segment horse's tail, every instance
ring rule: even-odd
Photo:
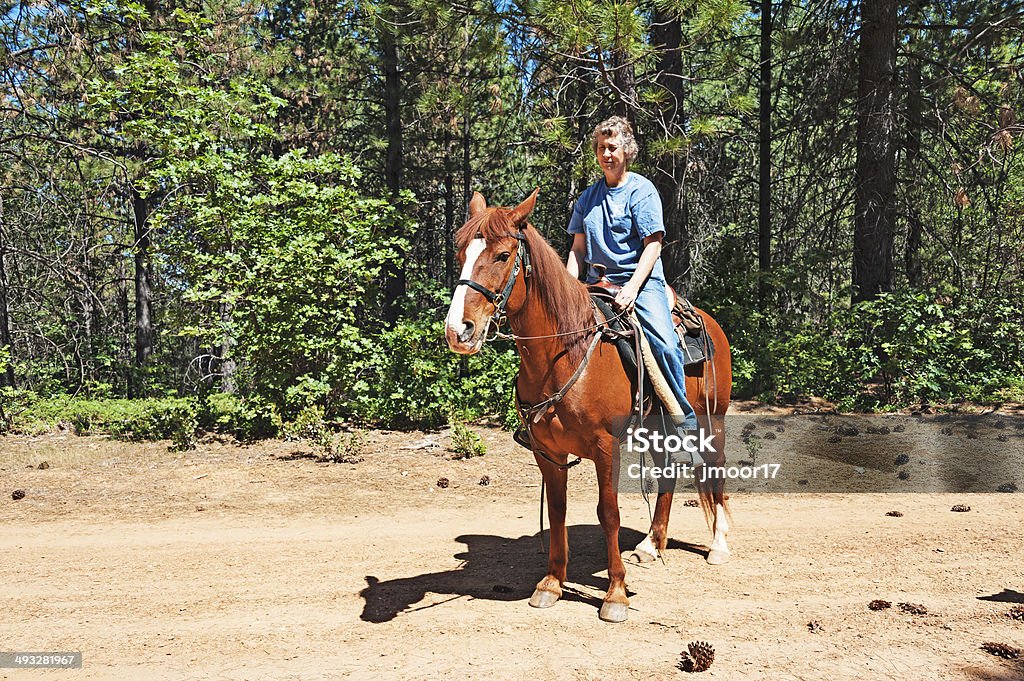
[[[709,528],[715,533],[718,520],[717,507],[721,506],[728,515],[729,509],[724,489],[725,443],[725,416],[731,396],[732,379],[731,355],[728,339],[719,324],[707,313],[698,309],[714,349],[713,359],[704,362],[702,375],[687,378],[687,396],[696,411],[699,424],[703,429],[710,429],[713,434],[713,451],[702,455],[707,465],[706,469],[717,468],[721,475],[696,475],[696,484],[702,510]]]

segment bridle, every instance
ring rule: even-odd
[[[505,316],[505,309],[520,271],[524,271],[524,281],[528,282],[532,269],[526,237],[521,231],[512,235],[518,240],[518,246],[514,263],[507,282],[500,292],[493,291],[471,279],[460,279],[456,282],[456,286],[465,285],[483,295],[487,301],[495,306],[495,310],[488,324],[497,328],[500,324],[501,319]]]
[[[465,285],[480,293],[487,300],[495,306],[495,310],[488,322],[489,328],[493,328],[495,337],[518,341],[541,340],[578,335],[584,333],[599,332],[607,328],[609,324],[629,315],[629,310],[609,317],[603,322],[595,321],[595,325],[567,332],[535,336],[521,336],[500,331],[501,322],[505,316],[505,309],[520,271],[525,269],[524,280],[528,289],[532,267],[527,239],[521,231],[511,235],[519,241],[515,262],[506,283],[500,292],[494,291],[473,280],[460,278],[456,283],[456,288],[460,285]]]

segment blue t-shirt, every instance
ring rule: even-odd
[[[606,266],[608,279],[619,284],[625,284],[635,271],[643,248],[643,239],[664,230],[662,204],[655,186],[646,177],[630,171],[625,184],[611,189],[602,178],[586,189],[577,200],[567,231],[571,234],[586,234],[586,259],[588,263]],[[650,279],[664,281],[663,265],[659,257],[651,273]],[[592,281],[598,277],[591,266],[587,280]]]

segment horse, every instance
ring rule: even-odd
[[[518,406],[532,406],[532,449],[546,489],[550,529],[547,571],[535,589],[528,604],[539,609],[553,606],[561,597],[567,569],[568,547],[565,521],[569,455],[594,461],[599,487],[598,517],[606,538],[609,585],[598,615],[602,621],[623,622],[629,616],[625,569],[619,547],[618,468],[617,460],[621,424],[612,421],[633,411],[637,377],[627,374],[614,343],[597,342],[599,321],[584,284],[568,273],[561,258],[527,219],[536,203],[539,188],[515,208],[488,207],[482,194],[475,192],[469,205],[468,220],[456,233],[455,239],[461,274],[450,304],[444,331],[451,352],[468,355],[478,353],[487,339],[489,327],[505,318],[516,342],[521,364],[516,384]],[[713,358],[705,361],[700,375],[686,377],[687,398],[700,418],[715,417],[713,452],[701,452],[707,466],[724,465],[725,432],[721,424],[731,393],[731,361],[727,337],[709,314],[698,310],[715,348]],[[714,538],[706,558],[709,564],[721,564],[729,559],[727,501],[721,476],[695,477],[700,503]],[[627,558],[654,561],[666,548],[673,491],[661,490],[658,495],[649,534]]]

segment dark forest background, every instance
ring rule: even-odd
[[[884,410],[914,403],[1023,401],[1024,131],[1024,2],[891,1],[580,0],[212,1],[0,2],[0,424],[12,429],[27,419],[68,419],[81,432],[105,423],[137,436],[203,426],[255,437],[327,421],[420,426],[507,412],[517,359],[510,346],[496,343],[468,361],[447,353],[441,326],[456,273],[452,240],[473,190],[507,206],[542,188],[533,223],[562,251],[574,197],[599,175],[587,139],[593,124],[615,112],[632,118],[643,150],[634,168],[657,183],[667,214],[666,268],[671,282],[719,319],[733,342],[737,394],[784,402],[819,395],[846,409]]]

